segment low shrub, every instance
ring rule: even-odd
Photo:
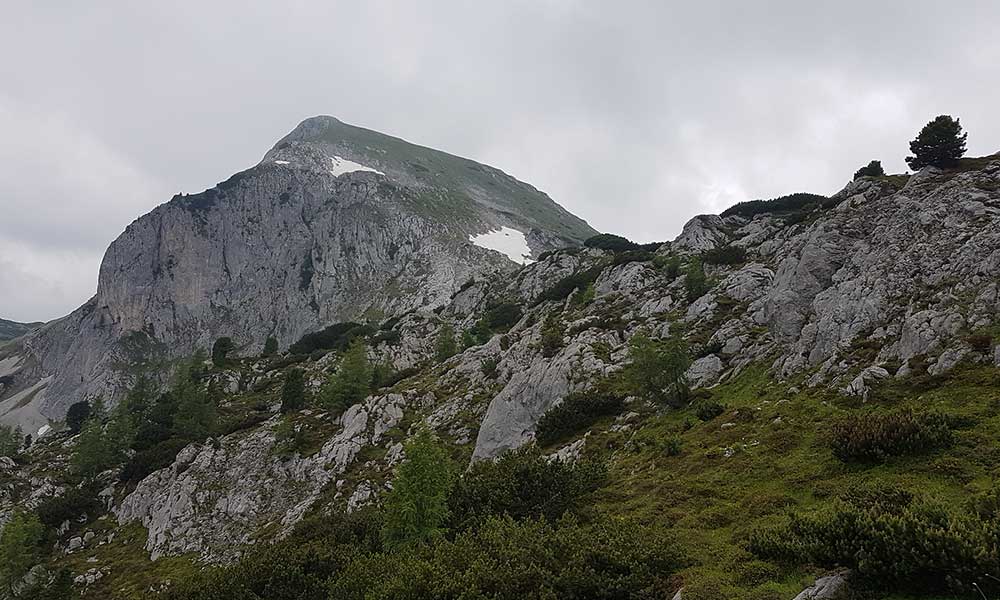
[[[306,334],[289,347],[289,352],[294,355],[307,355],[319,350],[327,350],[345,351],[355,338],[371,335],[375,331],[369,326],[351,322],[341,322],[329,326],[319,331]]]
[[[829,198],[825,196],[808,193],[796,193],[769,200],[756,200],[741,202],[727,209],[721,213],[722,217],[737,215],[750,218],[758,214],[767,213],[788,212],[801,210],[811,205],[821,205]]]
[[[851,568],[867,585],[881,590],[910,591],[922,594],[941,592],[974,593],[974,583],[993,596],[1000,592],[998,585],[1000,574],[1000,524],[995,519],[985,520],[970,511],[952,512],[943,507],[900,497],[884,497],[877,493],[875,503],[866,497],[836,501],[818,512],[792,515],[788,523],[773,529],[756,531],[750,536],[749,549],[758,556],[800,564],[816,564],[827,567],[844,566]]]
[[[510,301],[497,304],[488,308],[483,318],[483,325],[491,331],[496,332],[505,332],[515,325],[521,318],[523,314],[520,305]]]
[[[985,334],[975,334],[966,337],[965,340],[973,350],[983,353],[987,353],[992,350],[993,340],[992,336]]]
[[[607,474],[606,464],[586,460],[573,463],[549,460],[535,447],[528,446],[503,453],[496,461],[478,461],[458,480],[449,497],[450,524],[453,529],[463,530],[490,516],[506,515],[516,519],[544,518],[554,521],[567,512],[578,513],[584,510],[588,496],[606,482]]]
[[[536,426],[536,438],[539,444],[546,446],[566,439],[582,431],[603,417],[620,414],[624,406],[624,397],[610,391],[589,391],[572,393],[566,396],[561,403],[546,411]]]
[[[899,410],[890,412],[875,412],[850,416],[833,424],[829,443],[835,456],[843,462],[881,462],[892,456],[913,454],[950,445],[953,439],[948,418],[944,415],[934,412],[917,413],[910,410]]]
[[[637,250],[641,248],[640,245],[625,238],[617,235],[604,233],[593,236],[584,241],[584,246],[592,248],[596,248],[615,252],[624,251]]]
[[[746,262],[746,252],[744,248],[737,246],[727,245],[720,247],[711,249],[703,253],[703,259],[705,263],[717,265],[737,265]]]
[[[530,598],[601,599],[628,598],[643,599],[668,598],[674,586],[672,576],[682,565],[674,540],[664,528],[642,526],[630,521],[606,518],[584,527],[571,518],[553,524],[543,520],[516,521],[508,516],[488,519],[475,531],[467,531],[406,553],[392,552],[359,555],[330,581],[330,597],[368,600],[478,598],[511,599]]]
[[[48,528],[57,529],[64,521],[72,521],[84,515],[92,518],[103,506],[98,499],[96,490],[91,485],[80,488],[70,487],[60,496],[47,498],[39,503],[36,509],[39,521]]]
[[[551,287],[546,290],[536,299],[534,304],[537,305],[547,301],[558,301],[566,299],[573,292],[578,289],[583,290],[596,281],[604,267],[598,266],[570,275],[559,280]]]
[[[180,438],[170,438],[156,444],[149,448],[138,452],[132,455],[123,468],[119,476],[121,482],[136,482],[140,481],[153,472],[171,465],[180,451],[190,442]]]
[[[712,420],[724,413],[726,409],[724,405],[718,401],[711,398],[703,398],[695,401],[693,406],[696,416],[699,420],[707,422]]]

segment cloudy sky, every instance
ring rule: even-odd
[[[969,132],[970,155],[1000,151],[1000,2],[813,2],[789,1],[607,2],[544,0],[388,2],[284,1],[67,2],[4,2],[0,36],[0,256],[0,317],[44,321],[65,314],[93,295],[102,252],[129,222],[177,192],[197,192],[257,162],[270,145],[308,115],[324,114],[493,165],[535,185],[597,228],[644,241],[671,239],[694,214],[719,211],[734,202],[800,191],[834,193],[857,167],[876,157],[891,171],[903,172],[907,143],[927,120],[940,113],[955,114]]]

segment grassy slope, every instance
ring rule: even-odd
[[[608,513],[637,516],[645,520],[666,520],[673,525],[683,546],[696,564],[682,574],[692,600],[721,593],[726,598],[792,598],[823,571],[758,561],[742,549],[746,535],[755,528],[779,522],[788,511],[815,508],[852,485],[878,480],[910,489],[948,504],[962,503],[972,493],[989,487],[1000,472],[1000,452],[994,443],[1000,430],[1000,372],[991,367],[968,367],[950,376],[923,382],[894,382],[881,389],[878,398],[863,406],[826,390],[803,390],[791,394],[786,386],[775,384],[761,368],[749,370],[733,381],[715,389],[713,396],[727,405],[727,412],[711,421],[700,423],[690,409],[658,413],[648,408],[635,435],[606,432],[593,434],[587,444],[590,451],[615,457],[611,483],[601,493],[597,505]],[[957,432],[958,441],[952,448],[869,467],[845,465],[833,457],[824,437],[832,420],[856,410],[880,410],[892,405],[931,408],[974,419],[974,426]],[[663,440],[676,436],[682,440],[681,454],[668,457]],[[686,430],[685,421],[695,425]]]

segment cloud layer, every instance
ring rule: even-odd
[[[923,123],[941,112],[960,116],[968,132],[971,155],[1000,150],[1000,79],[999,4],[965,1],[960,11],[931,1],[807,3],[785,0],[746,2],[589,2],[522,0],[489,3],[442,0],[433,3],[294,1],[281,3],[205,2],[138,3],[114,0],[100,3],[20,3],[6,8],[0,34],[0,201],[0,316],[22,320],[52,319],[70,311],[93,294],[102,251],[130,221],[178,191],[197,192],[256,162],[272,143],[308,115],[325,114],[497,166],[537,186],[600,230],[618,232],[643,241],[670,239],[695,214],[720,210],[733,202],[799,191],[833,193],[864,163],[879,158],[890,171],[904,172],[907,143]]]

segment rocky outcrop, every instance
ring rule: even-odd
[[[517,265],[502,253],[470,243],[471,235],[505,227],[520,233],[534,253],[581,242],[595,231],[536,189],[490,167],[342,123],[328,116],[306,120],[276,145],[259,164],[200,194],[180,195],[132,223],[109,248],[102,263],[96,296],[73,314],[53,322],[0,351],[0,361],[17,361],[21,366],[4,380],[0,403],[50,377],[45,390],[26,403],[0,404],[0,418],[37,428],[50,419],[60,419],[69,404],[89,396],[113,397],[129,375],[124,368],[139,361],[180,356],[211,345],[218,336],[232,336],[240,352],[259,352],[268,336],[287,346],[306,333],[335,322],[362,318],[379,320],[422,307],[444,306],[463,282],[513,270]]]

